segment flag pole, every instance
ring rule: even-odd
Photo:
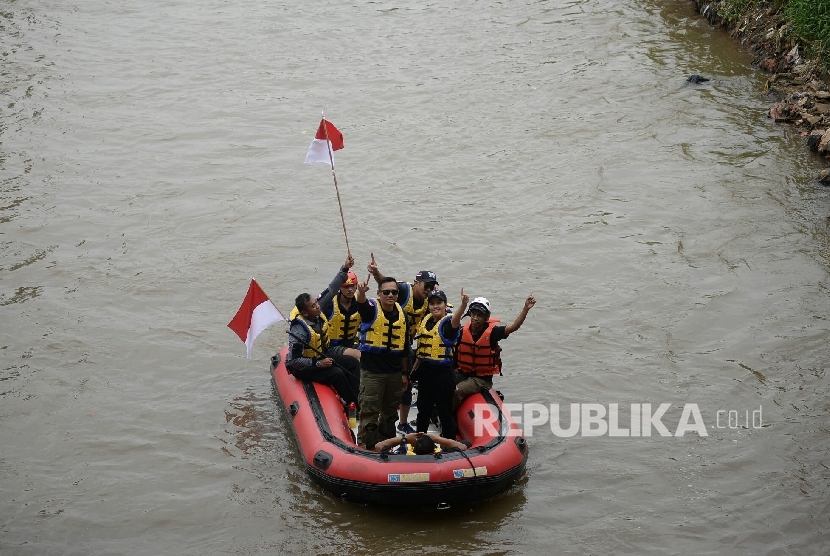
[[[251,280],[257,283],[257,285],[262,291],[266,296],[271,303],[276,309],[277,311],[282,317],[285,322],[288,322],[288,320],[284,315],[282,311],[276,305],[273,301],[270,295],[263,289],[261,285],[258,284],[253,276],[252,276]]]
[[[325,119],[324,114],[321,112],[329,157],[338,202],[345,240],[347,247],[347,253],[351,255],[348,238],[340,195],[334,166],[332,150]]]

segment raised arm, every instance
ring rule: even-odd
[[[322,292],[317,301],[325,314],[327,311],[328,305],[332,303],[334,297],[339,291],[341,286],[348,278],[348,271],[354,264],[354,257],[349,253],[343,265],[333,279],[326,290]]]
[[[453,312],[450,324],[453,329],[458,329],[460,325],[461,318],[463,317],[467,307],[469,300],[469,296],[464,292],[464,288],[462,286],[460,295],[461,297],[461,303],[457,311]]]
[[[367,300],[366,293],[369,290],[368,279],[367,280],[358,284],[357,293],[355,297],[357,303],[366,303]]]
[[[353,255],[350,253],[348,253],[342,268],[347,271],[353,267],[355,261]]]
[[[376,283],[380,284],[380,281],[385,277],[378,269],[376,261],[374,257],[373,253],[371,253],[371,259],[367,266],[367,270],[375,279]]]
[[[536,301],[533,295],[533,291],[526,299],[522,310],[513,323],[505,327],[505,336],[506,336],[519,329],[523,323],[530,309],[535,305]]]

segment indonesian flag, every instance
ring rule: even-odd
[[[252,279],[247,294],[234,318],[228,323],[228,327],[232,329],[246,345],[247,351],[247,358],[251,359],[252,346],[257,336],[268,327],[276,322],[286,320],[283,316],[259,286],[253,278]]]
[[[305,160],[305,164],[320,163],[333,164],[333,152],[344,148],[344,142],[343,137],[339,130],[330,122],[323,118],[321,121],[315,136],[308,150]],[[330,156],[329,147],[331,150],[331,158]]]

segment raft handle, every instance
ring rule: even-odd
[[[332,455],[324,451],[320,450],[315,455],[313,459],[314,465],[322,470],[326,470],[332,463],[333,459]]]
[[[298,401],[294,401],[289,407],[289,411],[292,418],[295,417],[299,410],[299,403]]]

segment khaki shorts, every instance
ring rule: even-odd
[[[489,390],[493,385],[493,379],[489,377],[483,378],[475,376],[467,377],[461,374],[458,378],[464,379],[455,386],[455,397],[459,402],[464,399],[475,394]]]

